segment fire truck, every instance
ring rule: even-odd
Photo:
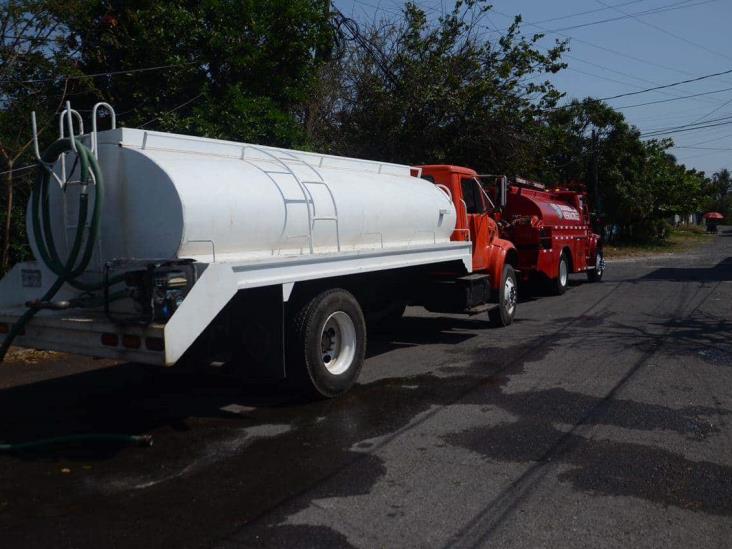
[[[601,238],[592,230],[590,212],[586,193],[558,187],[549,189],[545,184],[518,177],[510,181],[505,175],[481,179],[487,191],[495,197],[501,208],[499,225],[502,237],[514,243],[518,251],[518,270],[523,280],[537,277],[547,281],[553,294],[562,294],[567,290],[569,273],[586,272],[589,282],[601,281],[605,268]]]

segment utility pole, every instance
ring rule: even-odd
[[[597,130],[593,127],[591,135],[591,148],[592,152],[591,169],[593,196],[595,203],[594,208],[597,213],[602,212],[602,204],[599,192],[598,169],[598,137]]]

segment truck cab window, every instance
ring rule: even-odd
[[[461,181],[462,195],[466,205],[467,213],[470,214],[478,214],[485,213],[486,209],[483,199],[482,193],[479,187],[479,183],[473,178],[463,178]]]

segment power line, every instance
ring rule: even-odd
[[[718,0],[706,0],[689,5],[689,0],[684,1],[639,12],[627,14],[623,12],[624,15],[614,17],[556,29],[552,29],[548,31],[553,33],[582,28],[599,24],[632,18],[675,10],[688,8],[710,3],[720,1]],[[600,3],[610,10],[610,7],[605,4],[601,2]]]
[[[674,82],[638,91],[619,94],[599,99],[601,101],[605,101],[649,92],[678,86],[684,84],[695,82],[715,77],[732,73],[732,68],[724,71],[709,74],[689,79]]]
[[[691,149],[704,150],[725,151],[732,151],[732,147],[706,147],[684,146],[679,146],[675,145],[670,148],[679,149]]]
[[[729,70],[675,82],[652,87],[598,99],[598,101],[603,101],[655,91],[662,90],[688,83],[694,82],[714,77],[732,73],[732,69]],[[716,91],[697,94],[692,94],[685,96],[679,96],[668,100],[664,100],[656,102],[647,102],[650,104],[694,97],[699,97],[716,93]],[[633,85],[628,83],[582,71],[578,69],[569,68],[572,70],[597,78],[599,78],[625,85]],[[604,67],[598,64],[580,59],[575,57],[579,61],[600,67],[606,70],[641,80],[645,80],[625,73]],[[688,0],[684,2],[670,5],[672,7],[677,7],[681,4],[688,5]],[[539,29],[546,30],[533,23],[526,23]],[[640,106],[644,104],[639,104],[618,108],[628,108]],[[498,14],[503,15],[510,18],[511,17],[498,11],[494,10]],[[555,109],[567,108],[571,105],[566,105]],[[562,34],[553,30],[547,30],[547,32],[554,32]],[[708,3],[715,0],[709,0],[701,3]],[[714,110],[718,111],[721,106]],[[567,56],[571,58],[574,56]]]
[[[581,74],[582,74],[603,80],[624,85],[639,87],[638,85],[608,77],[589,72],[579,69],[572,67],[567,67],[566,71],[567,70]]]
[[[13,169],[0,172],[0,175],[5,175],[5,174],[17,172],[22,171],[36,167],[36,164],[31,164],[33,165],[29,165],[18,168],[13,168]]]
[[[703,125],[698,125],[691,127],[685,127],[683,126],[676,129],[671,128],[666,130],[659,130],[651,132],[641,133],[641,137],[647,138],[684,132],[693,131],[715,127],[724,126],[732,124],[732,120],[728,120],[726,121]]]
[[[139,128],[143,128],[148,125],[155,121],[184,107],[193,102],[205,94],[202,92],[197,95],[189,99],[177,106],[161,114],[139,126]]]
[[[71,80],[79,80],[87,78],[95,78],[103,76],[108,76],[137,73],[160,70],[177,67],[190,65],[199,63],[199,61],[192,61],[188,62],[140,68],[105,72],[72,76],[60,76],[57,78],[45,78],[22,80],[7,79],[0,81],[0,84],[9,83],[27,83],[50,82],[58,80],[60,78]]]
[[[637,21],[637,22],[677,39],[685,43],[696,47],[707,52],[732,61],[732,56],[719,52],[691,40],[681,35],[676,34],[652,23],[630,16]],[[616,11],[622,14],[629,15],[617,6],[612,6],[607,4],[601,0],[595,0],[600,4]]]
[[[637,61],[647,63],[653,65],[654,63],[650,62],[631,56],[626,55],[621,52],[600,46],[593,43],[578,39],[573,36],[549,30],[534,23],[525,23],[534,27],[543,32],[548,32],[558,34],[563,37],[587,44],[593,47],[614,53],[618,55],[625,56]],[[642,81],[655,83],[652,81],[632,75],[589,61],[565,53],[566,57],[601,68],[602,69]],[[569,70],[604,80],[624,85],[637,86],[633,84],[583,71],[572,67],[568,67]],[[493,9],[494,12],[510,19],[513,17],[498,10]],[[664,85],[660,85],[655,88],[657,90],[672,86]],[[670,70],[676,70],[659,64],[658,66]],[[685,71],[675,71],[684,74],[692,74]],[[634,93],[643,93],[650,90],[641,90]]]
[[[716,154],[720,154],[719,153],[718,151],[708,151],[702,153],[689,156],[686,156],[684,160],[686,162],[690,161],[690,160]]]
[[[732,124],[732,121],[724,122],[689,128],[683,128],[681,129],[663,132],[659,132],[652,134],[647,134],[641,133],[641,137],[646,138],[658,137],[662,135],[667,135],[691,131],[695,131],[714,127],[725,126]]]
[[[597,44],[593,42],[564,33],[556,32],[552,34],[557,34],[563,37],[609,53],[644,64],[680,74],[693,75],[691,72],[645,59],[611,48]],[[532,23],[526,23],[527,25],[532,26],[543,32],[552,33],[548,28]],[[513,19],[514,17],[503,12],[497,10],[493,7],[492,11],[509,19]]]
[[[703,116],[693,121],[692,123],[698,123],[704,120],[713,114],[717,112],[731,103],[732,103],[732,99],[729,99],[720,105],[710,111]]]
[[[684,74],[693,74],[686,71],[679,71],[673,68],[657,64],[607,48],[562,33],[557,30],[547,29],[538,25],[537,23],[526,22],[525,24],[535,27],[544,32],[558,34],[567,38],[575,40],[606,51],[630,58],[636,61],[658,66],[665,69],[670,70]],[[573,56],[567,54],[566,57],[573,58],[578,61],[599,67],[599,68],[645,82],[654,83],[653,81],[638,77],[589,61]],[[690,7],[702,4],[710,3],[719,0],[707,0],[693,4],[689,4],[690,0],[684,0],[684,2],[657,7],[652,10],[648,10],[642,13],[649,13],[655,10],[661,10],[678,9],[681,7]],[[660,85],[630,93],[628,95],[644,93],[651,91],[661,90],[679,85],[685,83],[697,81],[697,79],[690,79],[671,84]],[[624,85],[636,86],[632,84],[575,69],[570,67],[568,70],[572,70],[586,75]],[[724,72],[697,78],[701,80],[707,78],[732,73],[732,70]],[[507,18],[512,19],[512,16],[499,11],[492,7],[492,11]],[[377,9],[389,10],[358,0],[359,3]],[[608,100],[625,96],[625,94],[621,94],[608,98],[604,98],[600,100]],[[581,12],[576,14],[565,16],[566,18],[581,14]],[[696,97],[701,97],[708,94],[701,94]],[[603,9],[609,9],[615,6],[610,6]],[[619,7],[626,4],[618,4]]]
[[[714,142],[731,137],[732,137],[732,132],[731,134],[727,134],[713,138],[698,142],[692,143],[691,146],[695,146],[709,143]]]
[[[667,84],[632,92],[628,92],[611,96],[594,99],[592,100],[598,102],[603,101],[607,101],[619,98],[641,94],[662,89],[665,89],[688,83],[696,82],[717,76],[732,73],[732,69],[728,69],[728,70],[716,73],[709,74],[690,79],[683,80]],[[573,105],[571,104],[566,104],[550,110],[559,110],[569,108]]]
[[[669,126],[661,128],[649,129],[651,130],[646,130],[647,133],[651,132],[671,130],[681,128],[685,128],[693,126],[697,126],[701,124],[685,123],[686,124],[681,124],[673,126]],[[724,121],[732,119],[732,115],[730,115],[710,120],[704,123],[705,124],[716,122]]]
[[[730,91],[732,91],[732,87],[723,89],[675,97],[659,100],[630,105],[616,106],[612,108],[619,110],[632,108],[656,104],[670,102],[703,96]],[[728,104],[729,102],[722,104],[703,118],[705,118]]]
[[[630,92],[626,94],[620,94],[606,98],[602,98],[597,101],[603,101],[623,97],[627,95],[633,95],[643,93],[650,91],[655,91],[677,86],[681,84],[701,80],[723,74],[732,73],[732,68],[731,70],[713,75],[707,75],[669,84],[659,85],[649,88],[642,89],[635,92]],[[605,70],[643,81],[653,83],[653,82],[642,78],[636,77],[627,73],[608,68],[598,64],[578,58],[575,56],[567,55],[567,57],[572,58],[585,63],[596,66]],[[616,83],[637,87],[636,85],[610,78],[598,75],[570,67],[568,69],[576,72]],[[334,5],[333,10],[342,17],[345,17]],[[542,28],[535,24],[531,23],[526,23],[542,30]],[[352,32],[353,37],[360,37],[358,32]],[[501,12],[494,10],[497,14],[509,17]],[[372,54],[376,62],[380,61]],[[359,3],[366,5],[370,5],[363,2],[359,1]],[[718,0],[707,0],[705,3]],[[388,72],[382,67],[383,72]],[[672,6],[676,6],[679,4],[672,4]],[[705,95],[709,95],[707,94],[701,94],[698,96]],[[685,4],[690,0],[685,0]],[[547,31],[551,33],[555,31]],[[567,106],[558,108],[566,108]]]
[[[647,79],[635,76],[631,74],[613,69],[597,63],[585,60],[569,54],[565,54],[564,57],[603,69],[603,70],[631,78],[639,81],[656,85],[660,85],[658,83]],[[637,88],[642,88],[642,86],[628,82],[617,80],[587,72],[582,71],[570,66],[566,70],[570,70],[612,82],[630,86]],[[675,98],[680,98],[685,97],[669,92],[659,91],[658,93]],[[716,103],[716,101],[711,100],[706,102]]]
[[[577,12],[563,16],[560,16],[533,22],[526,24],[539,24],[551,22],[573,18],[578,16],[590,14],[608,10],[610,8],[596,8],[596,9],[581,11],[583,12]],[[634,0],[615,5],[612,7],[621,7],[633,4],[642,3],[648,0]]]
[[[683,42],[696,47],[702,50],[726,59],[732,59],[732,57],[714,50],[691,40],[683,36],[678,35],[659,26],[633,16],[634,21],[656,30]],[[732,103],[732,98],[714,108],[704,115],[693,120],[690,124],[696,124],[701,122],[713,114],[719,111],[731,103]],[[616,6],[609,5],[602,0],[595,0],[601,5],[622,14],[627,15],[625,11]]]
[[[691,5],[692,0],[683,0],[675,3],[659,6],[642,11],[630,14],[623,12],[623,16],[610,17],[603,19],[555,29],[546,29],[545,32],[555,33],[559,34],[563,31],[606,23],[638,16],[651,15],[656,13],[660,13],[720,1],[718,0],[703,0]],[[614,5],[609,5],[603,4],[605,7],[582,11],[537,21],[525,21],[522,23],[532,26],[537,26],[544,23],[569,19],[579,16],[608,10],[642,2],[643,0],[634,0],[636,1],[627,2]],[[496,29],[496,32],[502,32],[507,30],[511,27],[507,27],[503,29]],[[492,11],[504,15],[500,12],[492,8]]]

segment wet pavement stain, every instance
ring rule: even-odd
[[[699,406],[691,406],[675,409],[653,404],[639,403],[631,400],[621,399],[607,400],[558,388],[527,392],[518,392],[507,394],[500,392],[474,394],[464,400],[465,403],[492,404],[522,418],[559,424],[574,425],[580,423],[595,425],[607,425],[642,431],[659,430],[668,430],[700,440],[719,432],[719,428],[706,418],[732,414],[729,410]]]
[[[120,513],[131,526],[119,534],[120,544],[141,545],[147,534],[132,527],[135,523],[155,520],[165,535],[158,541],[180,547],[197,546],[197,532],[218,531],[224,536],[295,496],[309,490],[346,467],[357,473],[345,483],[344,495],[365,494],[385,473],[380,459],[352,449],[359,441],[387,435],[407,425],[413,418],[436,404],[453,402],[477,382],[475,378],[462,378],[446,384],[443,378],[428,386],[409,377],[410,390],[403,387],[405,378],[394,378],[359,386],[339,400],[282,405],[280,395],[259,391],[248,395],[229,390],[220,380],[197,376],[168,375],[132,365],[108,372],[94,372],[5,391],[0,407],[17,421],[2,424],[3,438],[20,440],[77,431],[118,430],[129,433],[155,432],[156,445],[147,449],[89,446],[50,449],[46,452],[0,457],[0,500],[8,502],[0,516],[0,528],[20,535],[39,520],[62,520],[67,531],[84,532],[87,539],[103,539],[109,527],[120,528]],[[59,411],[55,418],[30,407],[30,395],[47,399],[51,409]],[[281,426],[277,433],[243,444],[252,429]],[[233,403],[258,406],[243,417],[222,410]],[[53,545],[52,531],[43,530],[34,538],[37,546]],[[313,497],[329,497],[314,490]],[[71,475],[57,472],[69,467]],[[190,515],[191,505],[198,510]]]
[[[241,549],[263,547],[319,547],[336,549],[340,548],[349,549],[353,547],[347,540],[346,536],[330,528],[324,526],[298,525],[285,524],[279,526],[275,529],[253,534],[243,541],[234,538],[225,540],[215,546],[219,549]]]
[[[732,516],[732,468],[713,463],[688,460],[682,456],[659,448],[632,443],[590,439],[558,430],[549,423],[525,420],[493,427],[478,428],[446,436],[447,441],[496,460],[517,462],[538,461],[572,466],[573,468],[558,475],[560,482],[570,482],[577,490],[610,496],[629,496],[641,498],[652,502],[715,515]]]

